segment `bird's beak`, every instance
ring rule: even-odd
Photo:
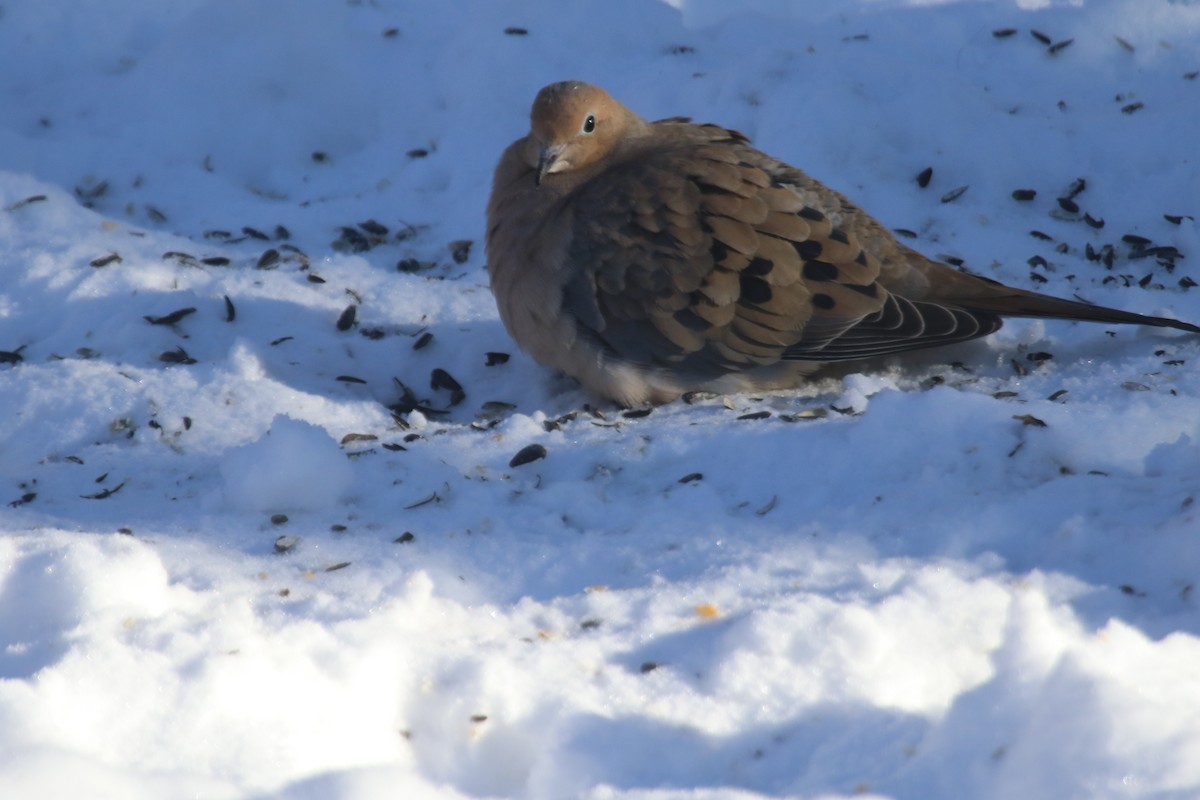
[[[559,171],[567,165],[565,161],[558,161],[565,146],[559,144],[555,145],[544,146],[540,149],[535,178],[535,184],[539,186],[546,175],[555,172]]]

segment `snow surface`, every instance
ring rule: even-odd
[[[988,340],[780,393],[671,404],[643,417],[600,405],[518,352],[498,321],[483,269],[483,213],[495,158],[526,129],[528,104],[541,84],[572,77],[598,82],[650,119],[683,114],[741,129],[763,148],[843,190],[921,249],[1005,282],[1139,311],[1200,321],[1200,149],[1200,3],[1179,1],[625,0],[596,4],[359,0],[37,0],[0,5],[0,528],[0,798],[840,798],[1194,798],[1200,796],[1200,341],[1168,331],[1017,320]],[[1081,176],[1076,202],[1102,229],[1058,207]],[[1144,258],[1127,233],[1179,252]],[[545,458],[509,466],[529,444],[545,446]],[[1112,267],[1086,256],[1112,245]]]

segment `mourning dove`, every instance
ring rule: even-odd
[[[827,362],[862,359],[968,340],[997,331],[1004,316],[1057,318],[1148,325],[1200,332],[1196,325],[1037,294],[964,273],[912,250],[846,198],[800,171],[757,150],[739,132],[678,117],[647,123],[596,86],[571,80],[544,87],[533,102],[530,133],[507,147],[496,169],[488,208],[487,265],[501,319],[517,343],[541,364],[566,372],[595,394],[627,406],[668,402],[691,390],[731,392],[792,387]]]

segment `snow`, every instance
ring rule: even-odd
[[[600,404],[518,352],[499,322],[484,272],[483,213],[495,159],[526,127],[528,106],[539,86],[568,77],[596,81],[649,119],[682,114],[727,125],[848,194],[920,249],[1008,283],[1133,310],[1200,321],[1195,259],[1200,258],[1200,3],[1162,0],[617,1],[593,7],[537,2],[41,0],[0,6],[0,351],[0,740],[0,796],[39,798],[612,798],[1190,798],[1200,795],[1200,508],[1200,341],[1172,331],[1016,320],[985,341],[828,376],[793,391],[674,403],[640,417]],[[1179,258],[1140,257],[1127,233],[1179,250]],[[1058,207],[1080,176],[1079,215]],[[513,467],[513,456],[534,443],[546,456]],[[1113,265],[1087,258],[1111,244]]]

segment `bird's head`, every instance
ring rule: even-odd
[[[539,186],[547,175],[583,169],[607,156],[639,119],[601,88],[577,81],[563,81],[546,86],[538,93],[531,110],[531,134],[538,146],[535,179]]]

